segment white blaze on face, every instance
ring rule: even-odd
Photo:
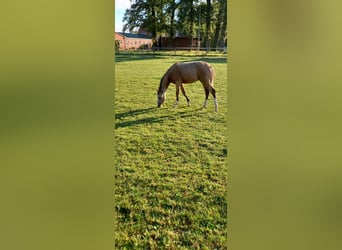
[[[158,107],[162,105],[164,103],[165,99],[165,93],[158,93],[157,96],[157,103]]]

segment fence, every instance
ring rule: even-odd
[[[178,47],[174,48],[168,47],[153,47],[155,48],[147,49],[125,50],[118,50],[117,49],[116,54],[128,55],[141,54],[162,55],[207,55],[205,56],[212,55],[219,55],[219,54],[223,55],[227,54],[227,48],[211,48],[208,50],[207,48],[183,47]]]

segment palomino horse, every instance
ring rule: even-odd
[[[166,97],[165,93],[170,83],[174,83],[176,86],[176,101],[173,107],[176,107],[178,103],[179,99],[179,90],[180,88],[187,101],[190,107],[190,101],[185,92],[183,85],[183,83],[191,83],[195,82],[199,80],[202,84],[204,88],[205,92],[205,99],[203,107],[205,109],[209,95],[209,91],[213,95],[214,99],[215,110],[218,111],[218,103],[216,97],[216,92],[213,86],[213,81],[215,76],[215,72],[212,66],[206,62],[196,61],[197,62],[192,62],[176,63],[170,67],[161,79],[160,84],[157,95],[158,97],[158,108],[165,102]]]

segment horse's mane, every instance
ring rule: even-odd
[[[176,63],[172,65],[166,72],[163,76],[160,81],[159,90],[158,88],[158,93],[162,92],[162,84],[166,76],[168,76],[168,75],[170,71],[177,63]]]

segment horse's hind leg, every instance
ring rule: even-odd
[[[214,98],[215,111],[218,111],[218,104],[216,96],[216,90],[212,87],[211,87],[210,91]]]
[[[205,90],[205,100],[203,106],[203,108],[206,108],[207,102],[209,95],[209,91],[206,87]]]
[[[213,95],[214,99],[215,111],[218,111],[218,103],[216,97],[216,90],[211,86],[207,87],[206,86],[205,91],[206,96],[205,101],[203,107],[204,108],[206,108],[207,102],[209,96],[209,92]]]
[[[190,105],[190,101],[185,92],[185,90],[183,86],[184,85],[180,85],[182,93],[185,97],[187,101],[188,105],[189,107]]]

